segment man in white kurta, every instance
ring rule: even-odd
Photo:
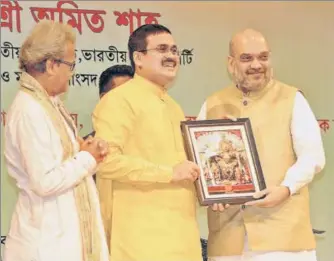
[[[104,234],[97,193],[93,180],[91,176],[96,170],[97,163],[103,159],[102,151],[97,148],[95,140],[79,143],[76,130],[72,120],[65,110],[58,95],[68,89],[68,79],[71,75],[75,64],[74,44],[75,40],[72,30],[69,26],[49,21],[38,24],[23,44],[20,55],[20,67],[23,71],[20,81],[20,88],[9,110],[7,123],[5,131],[5,157],[9,175],[15,179],[18,190],[18,197],[4,249],[3,261],[81,261],[85,260],[108,261],[108,252]],[[92,211],[89,215],[86,224],[92,220],[96,220],[94,230],[98,239],[93,242],[99,242],[98,258],[92,258],[84,253],[92,253],[91,249],[87,250],[85,247],[79,212],[77,195],[77,188],[83,184]],[[65,149],[63,137],[68,136],[69,146],[73,149],[70,155]],[[63,125],[63,135],[58,134]],[[46,33],[52,31],[52,36]]]

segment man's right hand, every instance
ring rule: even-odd
[[[211,205],[211,207],[213,211],[217,211],[222,212],[230,206],[229,204],[223,205],[225,204],[219,203],[213,203],[215,204]]]
[[[178,164],[173,167],[173,175],[172,182],[178,182],[187,180],[193,182],[197,179],[200,174],[200,170],[198,166],[193,162],[189,161],[185,161],[183,162]]]
[[[104,141],[100,139],[94,138],[91,136],[89,136],[84,142],[80,144],[80,151],[86,151],[92,155],[95,159],[97,163],[98,163],[102,162],[108,153],[108,144]]]
[[[237,118],[231,115],[228,114],[222,117],[224,119],[228,119],[233,121],[237,121]]]

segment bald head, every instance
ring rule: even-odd
[[[230,54],[228,58],[228,69],[234,80],[237,86],[246,91],[254,91],[263,88],[268,83],[271,78],[272,73],[270,59],[270,51],[265,37],[259,32],[253,29],[246,29],[234,35],[230,42],[229,50]]]
[[[264,47],[264,49],[268,51],[269,49],[267,42],[263,34],[253,29],[246,29],[244,30],[239,32],[234,35],[230,42],[229,47],[229,52],[230,56],[234,56],[238,53],[240,53],[240,49],[245,49],[244,47],[248,47],[247,49],[259,49],[259,47]]]

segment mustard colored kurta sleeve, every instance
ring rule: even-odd
[[[124,146],[126,142],[135,128],[135,116],[132,111],[132,109],[126,99],[116,94],[116,95],[107,96],[101,103],[93,114],[93,122],[96,133],[96,137],[99,137],[105,140],[109,143],[109,155],[99,168],[99,177],[107,179],[115,179],[124,182],[158,182],[167,183],[171,181],[173,172],[173,168],[169,166],[165,166],[153,163],[139,157],[124,154]]]
[[[164,90],[136,74],[133,79],[105,95],[98,104],[93,114],[93,124],[96,131],[96,136],[105,140],[109,143],[110,151],[106,159],[99,167],[97,173],[97,179],[102,183],[112,182],[112,195],[107,191],[110,186],[99,186],[100,199],[111,208],[111,213],[110,252],[110,260],[115,261],[202,261],[201,253],[200,238],[196,217],[196,200],[194,184],[190,182],[182,182],[178,183],[170,182],[173,174],[173,167],[186,159],[180,127],[180,122],[185,118],[182,109]],[[110,220],[110,212],[102,214]]]

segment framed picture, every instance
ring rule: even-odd
[[[240,118],[235,121],[227,119],[216,120],[186,121],[181,122],[181,127],[188,159],[196,163],[200,168],[201,172],[199,177],[195,182],[200,205],[210,205],[214,203],[235,204],[241,204],[253,200],[253,194],[266,188],[266,186],[254,138],[250,121],[248,118]]]

